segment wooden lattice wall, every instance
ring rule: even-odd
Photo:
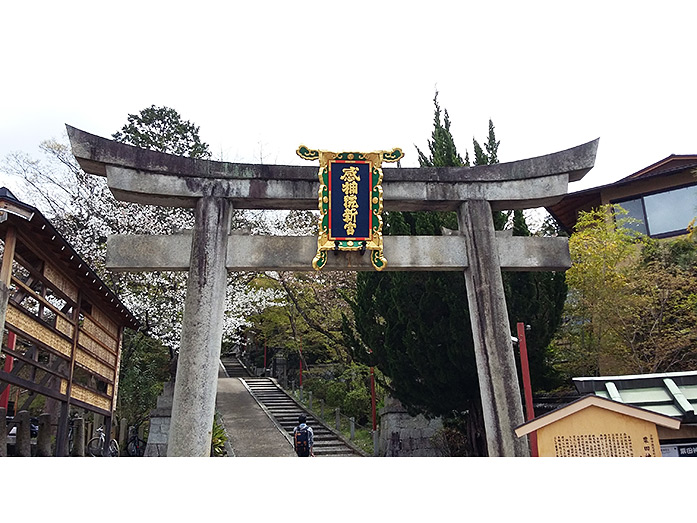
[[[67,430],[67,419],[71,405],[105,416],[105,424],[109,424],[116,405],[121,342],[124,327],[137,328],[137,322],[112,293],[38,211],[15,200],[2,198],[0,193],[0,237],[3,241],[0,252],[2,259],[0,278],[9,291],[5,311],[4,326],[7,331],[2,346],[5,363],[0,369],[0,400],[10,387],[26,392],[23,401],[13,407],[15,411],[27,409],[38,395],[58,401],[61,407],[58,436]]]

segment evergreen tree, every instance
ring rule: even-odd
[[[476,139],[473,139],[473,146],[475,158],[475,165],[479,166],[482,165],[489,165],[489,157],[484,151],[479,144]]]
[[[211,158],[211,154],[206,143],[202,142],[199,136],[199,127],[188,121],[184,121],[177,111],[171,108],[152,105],[142,110],[137,114],[129,114],[127,119],[128,123],[119,131],[111,135],[115,140],[139,147],[166,153],[203,159]]]
[[[489,129],[488,140],[485,146],[487,152],[487,156],[489,164],[494,164],[498,163],[498,158],[497,153],[500,141],[496,141],[493,122],[489,119]]]
[[[462,159],[457,151],[450,129],[450,120],[447,110],[444,111],[444,118],[441,123],[441,110],[437,100],[438,96],[438,91],[434,97],[435,112],[434,117],[434,129],[432,133],[432,139],[428,142],[430,153],[429,158],[417,147],[419,162],[422,167],[426,166],[431,167],[456,166],[469,166],[469,162]]]
[[[466,298],[465,278],[459,272],[396,273],[360,273],[357,278],[357,294],[353,304],[356,332],[346,326],[345,330],[348,342],[357,358],[371,365],[376,365],[389,379],[390,392],[412,413],[422,413],[428,416],[443,416],[448,427],[455,427],[466,436],[464,455],[487,455],[472,334]],[[537,347],[546,347],[560,320],[565,290],[560,288],[559,278],[528,273],[520,273],[504,280],[512,327],[518,320],[532,325],[530,338],[533,383],[539,386],[548,372],[544,355]],[[457,229],[457,215],[453,212],[390,212],[385,214],[385,235],[440,235],[443,228]],[[429,145],[430,157],[417,149],[421,166],[441,167],[465,165],[455,146],[446,112],[443,122],[436,92],[434,128]],[[475,164],[480,165],[496,164],[499,143],[495,137],[493,124],[490,120],[486,151],[475,141]],[[516,211],[513,216],[514,234],[530,235],[522,211]],[[500,229],[509,217],[506,213],[494,213],[494,220]]]
[[[422,413],[428,416],[444,416],[449,425],[458,426],[466,436],[465,455],[487,455],[472,335],[466,299],[465,281],[462,274],[445,272],[358,273],[356,298],[352,305],[357,333],[346,327],[347,342],[353,349],[356,358],[370,365],[375,365],[389,378],[388,389],[413,414]],[[458,228],[456,212],[390,212],[385,214],[384,234],[389,235],[441,235],[443,228],[454,230]],[[450,129],[450,120],[446,109],[442,120],[437,92],[434,98],[434,128],[428,144],[431,155],[427,156],[417,147],[421,167],[468,166],[457,151]]]

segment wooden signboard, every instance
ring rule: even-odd
[[[515,432],[519,438],[536,430],[539,457],[661,457],[661,452],[656,425],[677,429],[681,425],[679,420],[652,412],[595,396],[586,396],[568,405],[518,427]]]

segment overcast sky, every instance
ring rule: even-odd
[[[434,92],[438,89],[440,105],[449,112],[458,149],[472,153],[472,138],[485,142],[490,118],[495,124],[501,162],[547,154],[601,138],[595,169],[571,190],[612,182],[672,154],[697,154],[697,104],[695,100],[695,2],[532,1],[324,2],[147,2],[109,2],[6,2],[0,17],[0,162],[12,150],[38,155],[37,144],[48,138],[63,139],[65,123],[107,138],[124,126],[127,116],[153,104],[170,106],[199,127],[215,158],[230,161],[299,164],[294,150],[301,144],[317,149],[369,151],[401,147],[406,153],[402,166],[417,166],[416,145],[425,150],[432,129]]]
[[[300,143],[316,149],[377,150],[401,147],[405,151],[404,166],[417,166],[416,145],[425,150],[433,122],[433,95],[438,88],[440,104],[451,114],[453,135],[462,154],[472,151],[472,137],[484,142],[492,118],[500,144],[499,160],[511,161],[555,152],[600,138],[596,167],[571,190],[613,182],[672,154],[697,154],[697,113],[695,71],[697,1],[494,1],[288,1],[135,1],[5,0],[0,8],[0,164],[11,150],[37,155],[37,144],[48,138],[63,139],[65,123],[107,138],[124,126],[127,116],[153,104],[169,106],[200,127],[201,136],[218,160],[291,164],[304,163],[294,154]],[[11,185],[0,170],[0,185]]]

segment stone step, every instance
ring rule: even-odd
[[[251,377],[242,379],[258,402],[265,407],[267,411],[287,434],[292,436],[293,429],[297,426],[299,414],[304,414],[307,418],[308,425],[313,428],[315,447],[315,456],[335,456],[339,457],[360,456],[361,454],[339,437],[300,405],[283,390],[272,380],[268,378],[261,378]]]

